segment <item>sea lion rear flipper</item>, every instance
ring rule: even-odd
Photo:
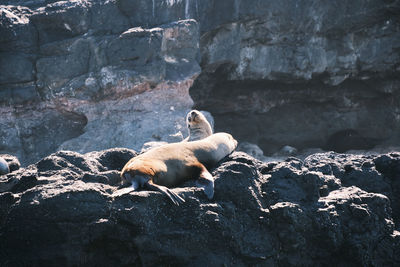
[[[197,186],[202,187],[204,190],[204,192],[208,198],[208,199],[212,199],[214,194],[214,181],[212,176],[210,172],[202,165],[202,169],[198,180],[196,182]]]
[[[150,179],[145,185],[147,188],[152,190],[159,191],[163,193],[169,197],[173,203],[179,206],[179,204],[185,202],[185,200],[177,194],[172,191],[166,187],[164,186],[154,184]]]

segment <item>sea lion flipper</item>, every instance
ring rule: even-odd
[[[196,182],[196,184],[204,189],[204,192],[208,198],[208,199],[212,199],[214,195],[214,180],[210,172],[203,166],[202,165],[202,170],[200,174],[199,178]]]
[[[164,186],[154,184],[151,180],[144,185],[148,188],[153,190],[162,192],[163,193],[169,197],[173,203],[179,206],[179,204],[185,202],[185,200],[181,197],[166,187]]]

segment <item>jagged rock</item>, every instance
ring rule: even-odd
[[[15,171],[19,169],[21,165],[17,157],[13,156],[14,155],[5,154],[1,154],[0,157],[4,159],[9,167],[9,171],[11,172]]]
[[[119,172],[125,163],[137,153],[129,149],[115,148],[107,150],[82,154],[70,151],[61,151],[44,158],[37,163],[0,178],[0,241],[0,265],[41,265],[45,264],[82,265],[157,265],[161,264],[196,265],[212,264],[223,265],[250,265],[295,266],[302,265],[395,266],[400,263],[399,209],[393,208],[400,202],[393,190],[398,190],[400,153],[396,153],[368,156],[323,153],[312,155],[304,160],[292,158],[279,162],[263,163],[242,152],[235,152],[224,159],[212,172],[215,179],[215,197],[210,202],[192,180],[173,190],[187,200],[181,206],[175,206],[161,193],[144,190],[114,197],[119,184]]]
[[[0,157],[0,175],[9,174],[7,173],[12,172],[19,169],[20,167],[20,163],[17,157],[7,154],[1,154]]]
[[[7,161],[2,158],[4,157],[0,157],[0,175],[8,174],[10,171]]]

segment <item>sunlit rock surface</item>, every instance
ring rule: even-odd
[[[26,7],[6,5],[0,7],[1,20],[0,29],[0,114],[2,126],[0,130],[0,151],[16,154],[24,164],[35,161],[59,149],[68,149],[83,152],[121,146],[139,149],[147,141],[181,141],[183,135],[187,135],[184,117],[194,104],[188,91],[201,70],[198,63],[199,49],[199,34],[198,23],[193,20],[177,20],[167,24],[158,23],[154,27],[147,24],[132,24],[120,10],[117,2],[107,1],[72,1],[31,3],[27,0]],[[181,131],[181,137],[170,136]]]
[[[400,0],[297,1],[191,0],[120,0],[56,1],[4,0],[0,7],[0,152],[15,154],[23,164],[31,163],[59,149],[69,149],[84,152],[120,146],[125,146],[139,151],[144,142],[161,141],[178,141],[179,131],[185,138],[184,114],[193,107],[211,112],[214,117],[216,131],[229,131],[240,141],[257,144],[266,156],[271,156],[287,144],[298,149],[319,148],[341,152],[352,150],[369,150],[377,145],[390,146],[400,144],[400,79],[400,24],[398,19],[400,12]]]
[[[42,159],[37,163],[0,178],[0,265],[10,266],[29,265],[146,265],[172,264],[183,265],[214,265],[323,266],[397,266],[400,262],[400,236],[399,232],[400,214],[399,196],[400,190],[400,153],[365,156],[325,153],[313,154],[303,161],[292,157],[284,161],[263,163],[242,152],[235,152],[226,158],[212,170],[215,180],[215,197],[211,201],[190,181],[173,190],[185,199],[186,203],[176,206],[162,193],[143,190],[120,196],[112,196],[120,184],[119,171],[136,152],[122,147],[84,154],[68,151],[61,151]]]

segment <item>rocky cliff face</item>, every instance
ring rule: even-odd
[[[259,144],[266,154],[272,154],[286,144],[300,148],[315,147],[342,152],[352,149],[370,149],[378,144],[399,144],[399,99],[400,44],[399,1],[235,1],[239,6],[233,19],[202,34],[200,40],[202,72],[190,91],[197,108],[209,110],[215,117],[217,130],[229,131],[242,140]]]
[[[399,143],[400,61],[400,2],[395,0],[351,1],[250,1],[144,0],[32,1],[25,0],[11,1],[5,0],[0,7],[0,152],[16,154],[24,165],[59,149],[69,149],[82,152],[120,146],[139,149],[145,141],[180,141],[185,134],[184,115],[192,107],[209,111],[215,116],[216,130],[232,132],[239,140],[258,144],[266,154],[272,154],[285,144],[299,148],[318,147],[342,152],[351,149],[369,149],[378,144],[391,145]]]
[[[108,147],[123,146],[139,149],[147,141],[181,141],[183,136],[178,132],[186,130],[184,119],[187,111],[194,105],[189,95],[189,88],[201,70],[197,62],[199,35],[198,23],[193,20],[175,21],[176,19],[159,18],[153,21],[154,27],[148,28],[149,22],[137,23],[141,20],[139,12],[133,10],[141,6],[127,1],[61,1],[63,2],[21,3],[27,6],[1,6],[0,72],[1,114],[2,121],[0,151],[17,153],[23,163],[36,160],[60,148],[66,148],[84,152]],[[173,3],[160,3],[159,10],[175,8]]]
[[[241,152],[235,152],[223,160],[212,172],[215,179],[215,197],[210,202],[192,180],[173,190],[187,201],[177,207],[162,193],[142,190],[123,195],[114,194],[120,182],[119,172],[125,163],[136,154],[133,150],[116,148],[85,154],[69,151],[61,151],[42,159],[37,163],[0,177],[0,265],[10,266],[31,265],[37,266],[50,265],[166,265],[212,265],[323,266],[398,266],[400,262],[400,235],[399,231],[400,215],[400,154],[396,153],[368,156],[337,154],[332,152],[310,155],[304,161],[293,157],[281,162],[263,163]]]

